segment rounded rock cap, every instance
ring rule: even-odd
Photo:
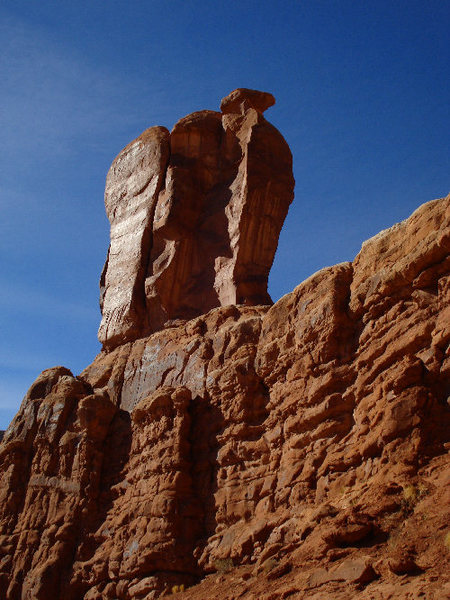
[[[245,88],[238,88],[222,99],[220,107],[223,114],[238,113],[242,113],[242,104],[246,108],[250,107],[253,108],[260,113],[262,113],[275,104],[275,99],[273,95],[269,93]]]

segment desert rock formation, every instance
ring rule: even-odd
[[[106,212],[111,224],[111,243],[101,282],[101,306],[103,316],[99,331],[99,338],[104,347],[110,349],[161,329],[166,322],[178,319],[191,319],[219,306],[234,304],[271,304],[267,289],[267,281],[277,245],[279,234],[293,196],[292,155],[283,137],[261,114],[275,102],[272,94],[239,88],[221,101],[222,113],[211,111],[196,112],[180,120],[170,133],[163,127],[152,127],[127,146],[115,159],[108,174],[105,193]]]
[[[111,342],[77,378],[61,366],[44,371],[29,390],[0,447],[0,596],[10,600],[116,600],[150,600],[167,595],[194,600],[222,599],[394,600],[441,600],[449,592],[448,557],[450,551],[448,478],[450,366],[450,196],[424,204],[408,219],[365,242],[355,260],[318,271],[272,306],[256,303],[259,291],[248,304],[229,299],[190,319],[184,311],[180,320],[161,320],[159,330],[148,333],[151,303],[139,305],[132,291],[119,287],[130,276],[147,290],[146,303],[159,284],[138,266],[145,262],[142,241],[150,231],[140,190],[145,183],[150,198],[161,183],[148,158],[160,165],[168,156],[166,131],[157,127],[145,136],[119,169],[121,175],[108,175],[111,197],[125,193],[122,175],[143,167],[126,192],[135,198],[112,217],[110,256],[106,273],[104,307],[115,285],[124,292],[116,303],[123,308],[122,321],[111,327]],[[274,99],[269,95],[237,91],[222,102],[223,117],[200,113],[201,124],[217,132],[228,117],[234,125],[252,114],[257,120]],[[192,139],[197,139],[195,114],[174,128],[165,188],[176,214],[176,189],[188,176],[187,162],[173,158],[173,135],[181,124],[180,145],[185,148],[185,127],[193,127]],[[228,256],[236,272],[252,259],[244,239],[260,229],[266,209],[248,218],[249,228],[228,222],[226,240],[240,240],[245,256]],[[244,213],[256,194],[242,182],[251,180],[239,161],[236,196]],[[246,276],[228,279],[213,260],[212,290],[226,284],[235,295]],[[172,240],[153,225],[151,249],[156,252]],[[136,237],[121,247],[121,222],[135,222]],[[200,159],[188,164],[203,172]],[[186,239],[200,244],[201,235]]]

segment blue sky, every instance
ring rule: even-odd
[[[1,75],[0,120],[2,139],[0,154],[0,430],[7,427],[28,387],[41,370],[61,363],[78,374],[100,350],[95,336],[99,322],[98,281],[109,239],[103,203],[104,180],[110,164],[120,150],[150,125],[164,125],[170,129],[179,118],[198,109],[218,109],[221,98],[239,86],[271,91],[278,102],[265,115],[285,136],[293,152],[297,194],[283,229],[268,288],[275,301],[319,268],[354,258],[364,240],[407,216],[422,203],[449,193],[450,1],[400,0],[185,1],[43,0],[37,1],[3,0],[0,7]]]

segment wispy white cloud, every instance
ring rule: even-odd
[[[74,321],[99,320],[99,311],[97,307],[89,307],[76,302],[63,300],[55,296],[50,293],[39,290],[25,284],[16,284],[0,279],[0,310],[4,313],[11,315],[16,314],[26,314],[41,317],[64,318],[65,320]]]
[[[130,124],[137,119],[137,108],[128,102],[129,97],[138,97],[143,83],[128,77],[125,83],[122,76],[110,68],[97,66],[78,50],[57,43],[44,33],[28,24],[11,17],[5,17],[0,24],[0,37],[2,41],[2,51],[0,57],[0,76],[2,83],[2,92],[0,100],[0,126],[2,130],[3,148],[6,153],[18,151],[45,152],[46,156],[70,151],[74,140],[87,139],[95,143],[103,133],[109,131],[112,123]],[[158,98],[157,105],[164,106],[163,98]],[[123,94],[125,88],[128,94]]]
[[[5,410],[17,410],[24,395],[32,382],[25,378],[18,377],[6,380],[4,379],[0,380],[0,411]],[[5,428],[0,421],[0,430]]]
[[[6,430],[12,420],[20,407],[21,402],[27,391],[39,372],[6,378],[4,376],[0,381],[0,430]]]
[[[5,186],[4,183],[0,183],[0,210],[3,217],[7,216],[5,211],[13,209],[18,206],[26,206],[27,204],[31,206],[32,202],[32,198],[31,196],[18,191],[11,186]],[[2,230],[6,228],[6,223],[4,219],[3,222],[0,226]]]
[[[44,369],[58,364],[58,358],[49,354],[45,355],[42,353],[36,354],[23,349],[19,352],[11,352],[11,348],[0,342],[0,371],[2,375],[7,372],[24,373],[29,377],[34,377]],[[28,385],[32,380],[30,378]]]

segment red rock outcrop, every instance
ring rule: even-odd
[[[61,366],[45,371],[30,388],[0,447],[0,596],[10,600],[103,600],[149,600],[169,595],[197,600],[213,598],[346,600],[441,599],[450,591],[447,581],[450,546],[448,477],[450,366],[450,197],[423,204],[410,218],[367,241],[354,261],[320,270],[272,306],[241,304],[217,307],[192,319],[169,323],[161,330],[140,336],[138,323],[149,314],[126,298],[131,339],[112,349],[105,348],[77,378]],[[141,263],[140,244],[130,245],[131,264],[114,259],[121,274]],[[242,110],[245,116],[254,102],[261,110],[272,98],[247,93]],[[238,92],[223,102],[224,117],[237,117]],[[167,135],[158,129],[142,142],[150,145]],[[141,236],[146,217],[135,218]]]
[[[197,317],[215,307],[233,304],[271,304],[266,284],[282,225],[293,197],[292,157],[288,146],[279,132],[261,114],[275,102],[272,94],[239,88],[221,101],[222,113],[211,111],[196,112],[180,120],[170,133],[162,127],[151,127],[123,150],[114,161],[108,174],[105,195],[106,211],[111,224],[111,243],[101,282],[101,307],[103,316],[99,331],[99,338],[104,347],[110,349],[158,330],[168,321]]]

